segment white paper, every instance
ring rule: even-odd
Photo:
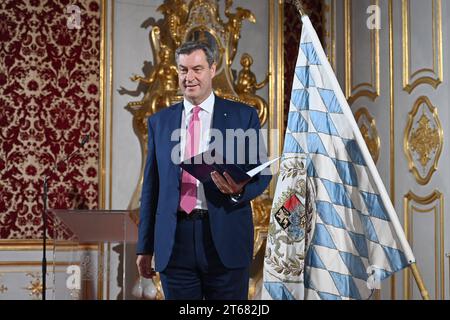
[[[273,159],[266,162],[251,170],[245,173],[251,177],[255,176],[257,174],[276,161],[280,159],[280,157]]]

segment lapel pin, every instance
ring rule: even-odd
[[[225,118],[227,115],[227,113],[224,113]]]

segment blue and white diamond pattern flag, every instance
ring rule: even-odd
[[[378,282],[413,263],[415,259],[398,220],[396,213],[345,98],[308,17],[304,14],[302,18],[303,26],[291,97],[288,121],[280,170],[271,213],[264,266],[263,298],[272,299],[370,299]]]

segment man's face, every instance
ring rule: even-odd
[[[194,51],[188,55],[182,54],[178,56],[178,62],[179,84],[185,98],[193,104],[198,105],[204,101],[209,96],[212,91],[212,80],[215,75],[216,67],[214,63],[210,68],[209,66],[204,51],[200,49]]]

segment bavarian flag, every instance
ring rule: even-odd
[[[264,262],[263,299],[370,299],[382,280],[413,263],[415,259],[401,227],[394,209],[343,93],[308,17],[302,16],[303,28],[292,88],[288,121],[278,179],[272,208]]]

